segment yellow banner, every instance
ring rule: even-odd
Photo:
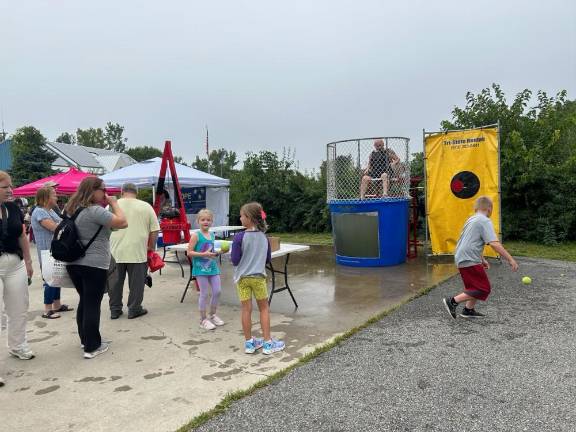
[[[473,205],[477,197],[484,195],[493,199],[494,206],[491,218],[497,235],[501,239],[500,213],[498,128],[492,128],[445,132],[432,134],[425,136],[425,154],[427,218],[433,254],[453,254],[463,226],[467,218],[474,214]],[[485,256],[497,256],[490,247],[484,249]]]

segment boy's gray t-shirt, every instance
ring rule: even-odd
[[[457,267],[468,267],[482,263],[482,254],[485,245],[494,241],[498,241],[492,222],[488,217],[481,213],[477,213],[466,220],[456,247],[455,260]]]
[[[86,246],[101,225],[102,229],[86,252],[86,256],[68,264],[72,265],[81,265],[109,270],[111,255],[109,239],[111,234],[111,229],[108,227],[113,217],[112,213],[99,205],[93,205],[81,211],[75,221],[77,228],[80,241]]]

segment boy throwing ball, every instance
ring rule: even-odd
[[[493,207],[491,199],[485,196],[481,196],[475,202],[474,206],[475,214],[466,221],[456,247],[455,261],[464,284],[464,291],[453,298],[444,298],[443,302],[452,319],[456,319],[458,303],[466,302],[464,309],[459,315],[463,318],[481,318],[485,315],[475,310],[475,305],[478,300],[485,301],[491,292],[491,286],[485,270],[489,268],[489,264],[482,255],[484,247],[487,243],[491,248],[508,262],[514,272],[518,270],[518,264],[506,250],[499,241],[490,218]]]

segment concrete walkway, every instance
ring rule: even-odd
[[[576,431],[576,282],[576,264],[549,260],[522,259],[519,274],[510,273],[507,265],[495,265],[490,272],[494,295],[480,309],[489,316],[483,321],[451,320],[441,303],[441,298],[457,292],[462,287],[459,278],[452,278],[429,294],[414,301],[311,362],[295,370],[282,380],[236,403],[224,414],[198,429],[204,431],[467,431]],[[525,286],[519,282],[522,275],[532,275],[533,285]]]
[[[27,431],[45,429],[52,431],[93,431],[154,432],[173,431],[197,415],[214,407],[227,393],[248,388],[258,381],[296,362],[301,356],[338,335],[364,322],[377,313],[407,299],[423,288],[442,281],[454,273],[454,266],[444,264],[428,265],[420,259],[405,265],[381,269],[357,269],[335,266],[332,247],[314,247],[309,252],[293,255],[290,260],[291,285],[300,306],[296,311],[286,291],[276,294],[271,305],[273,334],[286,340],[288,349],[272,356],[244,354],[238,301],[231,279],[231,265],[225,261],[222,266],[223,294],[219,314],[227,324],[211,333],[198,328],[197,292],[190,290],[183,304],[179,302],[185,283],[176,264],[169,264],[162,276],[154,275],[154,287],[146,290],[144,305],[151,313],[135,320],[126,320],[126,313],[118,320],[110,320],[106,295],[102,309],[101,328],[103,336],[113,341],[109,352],[92,360],[83,360],[76,330],[75,312],[64,313],[59,320],[42,319],[42,289],[39,274],[35,275],[30,291],[28,341],[38,357],[28,362],[10,357],[6,351],[4,332],[0,344],[0,374],[7,382],[0,390],[0,431]],[[63,301],[76,308],[77,294],[73,289],[62,289]],[[259,326],[255,322],[255,334],[259,334]]]

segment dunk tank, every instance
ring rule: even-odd
[[[337,264],[360,267],[391,266],[406,262],[410,198],[409,139],[402,137],[376,137],[338,141],[327,144],[327,200],[330,210],[336,258]]]

